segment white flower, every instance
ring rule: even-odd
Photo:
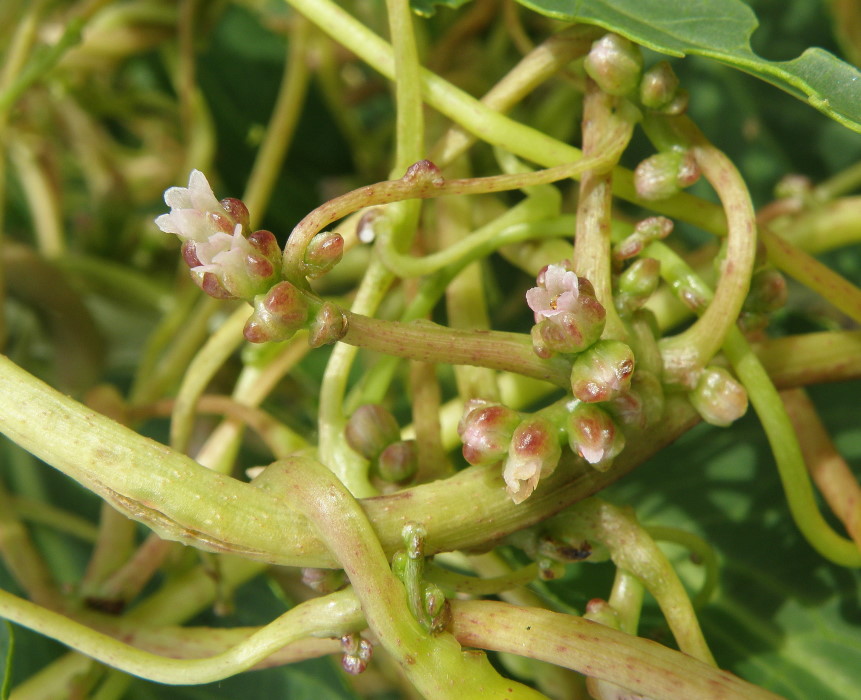
[[[563,313],[576,311],[578,306],[579,286],[577,274],[560,265],[550,264],[539,278],[539,286],[529,289],[526,294],[527,303],[534,313],[535,323],[539,322],[544,318],[549,318]]]
[[[193,170],[190,175],[188,188],[172,187],[165,191],[164,201],[171,209],[170,213],[161,215],[154,221],[163,232],[176,234],[184,239],[202,243],[215,233],[229,234],[237,222],[216,198],[204,174],[198,170]]]

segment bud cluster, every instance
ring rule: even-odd
[[[578,353],[589,347],[599,339],[604,329],[606,312],[598,301],[591,283],[571,270],[567,260],[560,264],[551,264],[542,269],[537,278],[537,286],[527,291],[525,300],[534,314],[535,325],[532,329],[533,348],[539,356],[547,358],[556,353]]]
[[[345,437],[351,448],[371,463],[372,471],[384,481],[402,484],[409,482],[416,473],[418,466],[418,458],[415,440],[401,440],[399,426],[393,415],[385,408],[377,404],[367,404],[359,407],[348,420],[345,430]]]
[[[342,667],[345,672],[352,675],[356,675],[365,671],[373,653],[373,646],[369,641],[363,638],[357,633],[351,633],[341,637],[341,646],[343,654],[341,662]]]

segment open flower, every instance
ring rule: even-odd
[[[553,317],[566,312],[575,312],[578,306],[579,287],[578,276],[573,272],[560,265],[551,264],[547,266],[538,279],[539,286],[528,290],[526,294],[527,303],[534,313],[535,322],[538,323],[545,318]]]
[[[527,291],[526,296],[527,303],[533,312],[536,325],[532,329],[533,347],[539,356],[548,357],[555,353],[570,353],[581,352],[599,339],[604,328],[606,312],[595,296],[594,289],[587,279],[579,277],[564,264],[548,265],[537,277],[538,286]]]
[[[231,234],[239,223],[245,229],[248,225],[248,210],[240,200],[234,199],[217,200],[204,174],[198,170],[191,170],[188,188],[172,187],[165,191],[164,199],[171,211],[156,218],[155,223],[163,232],[176,234],[186,241],[204,242],[215,233]]]

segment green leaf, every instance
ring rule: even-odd
[[[518,0],[522,4],[544,15],[563,20],[583,22],[603,27],[657,52],[679,57],[691,54],[711,58],[749,73],[778,87],[803,100],[850,129],[861,132],[861,72],[823,49],[810,47],[798,57],[787,61],[770,61],[755,54],[750,45],[750,38],[758,26],[758,21],[752,10],[740,0],[587,0]]]
[[[457,9],[471,0],[410,0],[410,5],[413,11],[417,14],[424,17],[430,17],[434,15],[438,6],[447,7],[453,9]]]
[[[12,663],[14,648],[14,634],[12,626],[9,622],[4,620],[2,626],[0,626],[0,659],[3,659],[3,672],[0,678],[0,700],[6,700],[9,696],[11,683]]]

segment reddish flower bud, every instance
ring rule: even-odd
[[[596,405],[580,403],[570,414],[567,425],[569,444],[572,450],[597,469],[604,471],[610,467],[614,458],[621,452],[625,445],[625,436],[608,412]]]
[[[313,278],[321,276],[333,268],[342,258],[344,247],[344,240],[340,234],[328,232],[317,233],[311,241],[305,251],[304,260],[306,267],[305,272],[306,276]]]
[[[416,444],[414,440],[402,441],[398,440],[384,448],[377,459],[377,473],[383,480],[399,484],[403,484],[411,480],[418,470],[418,457]]]
[[[542,476],[549,476],[555,469],[561,457],[561,448],[556,427],[547,419],[541,416],[533,416],[522,421],[514,431],[503,471],[503,476],[508,492],[514,503],[519,504],[532,494]]]
[[[500,460],[506,455],[515,429],[521,420],[520,414],[513,410],[500,404],[471,401],[467,405],[467,409],[458,426],[458,432],[463,443],[463,455],[468,463],[474,465],[490,463]]]
[[[749,292],[743,307],[746,312],[767,314],[775,311],[783,307],[787,301],[788,293],[786,279],[778,270],[769,267],[756,272],[752,278]]]
[[[635,426],[642,429],[656,423],[663,416],[664,406],[664,396],[663,387],[660,381],[654,374],[641,368],[633,375],[630,390],[618,396],[607,403],[606,407],[622,424]]]
[[[629,389],[635,364],[633,352],[629,346],[617,340],[602,340],[576,357],[571,373],[571,385],[574,396],[583,402],[592,403],[610,400]]]
[[[343,653],[341,664],[344,671],[352,675],[356,675],[363,672],[367,667],[373,653],[373,646],[368,640],[361,638],[357,633],[352,633],[341,637],[341,644]]]
[[[673,223],[670,219],[660,216],[655,216],[639,221],[631,234],[613,247],[613,256],[615,260],[620,261],[634,257],[640,253],[644,247],[653,241],[665,238],[673,231]]]
[[[746,390],[725,368],[711,366],[704,369],[699,377],[694,390],[689,393],[689,400],[705,422],[725,428],[745,414],[748,404],[748,399]]]
[[[425,186],[429,188],[438,187],[444,184],[445,180],[437,166],[429,160],[423,160],[415,163],[409,167],[402,178],[402,180],[417,186]]]
[[[616,34],[608,33],[593,43],[591,49],[584,62],[584,67],[587,73],[605,93],[617,96],[624,96],[637,89],[643,64],[642,54],[639,48],[627,39]]]
[[[377,404],[367,404],[359,407],[348,420],[345,429],[345,437],[351,448],[368,460],[375,460],[385,448],[393,443],[400,441],[400,428],[394,416],[385,408]]]
[[[314,348],[333,343],[341,339],[347,331],[347,319],[338,307],[330,302],[324,302],[315,316],[309,328],[309,346]]]
[[[302,292],[289,282],[284,281],[277,284],[266,293],[256,296],[253,303],[254,311],[244,327],[244,336],[250,342],[256,343],[285,340],[305,325],[308,317],[308,303]]]

